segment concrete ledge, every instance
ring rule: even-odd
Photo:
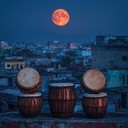
[[[50,114],[46,113],[41,113],[38,117],[32,118],[24,118],[17,112],[10,112],[6,113],[0,114],[0,128],[128,128],[128,113],[113,113],[105,114],[107,115],[103,118],[99,119],[93,119],[87,118],[85,114],[83,113],[78,113],[74,114],[72,118],[60,119],[62,118],[53,118]]]

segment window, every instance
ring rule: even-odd
[[[127,61],[128,57],[127,59],[127,56],[122,56],[122,60],[125,61]]]
[[[127,86],[128,84],[128,73],[127,75]]]
[[[21,70],[23,68],[23,64],[21,64],[20,67]]]
[[[19,68],[19,64],[17,64],[17,70]]]
[[[123,92],[125,93],[120,94],[122,95],[122,108],[125,109],[127,108],[127,93]]]
[[[125,85],[125,74],[123,74],[123,85]]]
[[[10,67],[10,64],[7,64],[7,67]]]

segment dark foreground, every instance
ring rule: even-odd
[[[128,113],[108,113],[104,118],[98,119],[93,119],[87,118],[85,114],[83,113],[78,113],[74,114],[72,118],[60,119],[62,118],[54,118],[49,114],[41,113],[38,117],[30,118],[24,118],[19,114],[20,113],[16,111],[14,112],[9,112],[0,114],[0,128],[128,128]]]

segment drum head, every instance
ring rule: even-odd
[[[29,94],[25,94],[23,93],[18,96],[20,97],[38,97],[43,95],[39,92],[34,92],[36,93]]]
[[[88,90],[93,91],[98,91],[104,88],[105,84],[105,78],[103,74],[98,70],[94,69],[90,69],[92,70],[88,70],[85,74],[84,72],[83,78],[82,81],[83,79],[83,84]]]
[[[53,83],[48,86],[57,87],[65,87],[74,86],[74,84],[72,83]]]
[[[101,92],[97,94],[84,93],[84,97],[95,98],[102,97],[106,97],[107,95],[107,93],[103,92]]]
[[[21,70],[20,70],[17,76],[17,79],[18,85],[24,88],[33,88],[34,87],[39,83],[40,79],[39,73],[34,69],[32,68],[25,68]]]

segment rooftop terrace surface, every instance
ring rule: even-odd
[[[85,114],[83,113],[76,113],[70,118],[54,118],[48,113],[42,113],[38,116],[33,118],[25,118],[20,115],[19,112],[15,111],[13,112],[9,112],[1,114],[0,115],[0,128],[128,128],[128,113],[107,113],[105,117],[100,119],[97,119],[87,118]]]

